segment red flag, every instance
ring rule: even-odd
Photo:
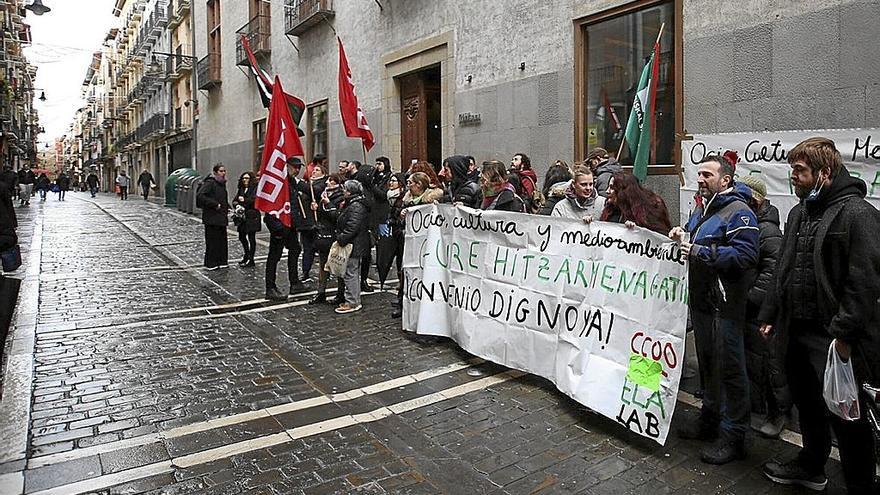
[[[260,180],[256,194],[255,208],[262,212],[272,215],[280,219],[283,224],[288,227],[292,226],[289,184],[286,166],[287,159],[294,156],[303,156],[304,152],[290,110],[284,98],[272,98],[267,121],[267,128],[260,170]],[[276,75],[274,83],[274,87],[280,94],[284,94],[280,79]]]
[[[341,115],[346,135],[350,137],[356,137],[362,139],[364,148],[368,151],[374,146],[374,139],[363,111],[359,105],[352,80],[351,72],[341,40],[337,36],[339,47],[338,93]]]

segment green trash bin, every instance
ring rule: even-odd
[[[200,176],[197,170],[190,168],[182,168],[173,171],[166,180],[165,187],[165,201],[164,206],[169,207],[173,207],[177,206],[177,191],[178,181],[183,177],[187,177]]]

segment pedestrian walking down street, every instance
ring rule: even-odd
[[[266,298],[275,301],[287,300],[286,296],[279,291],[276,282],[277,266],[286,247],[288,251],[287,266],[288,277],[290,286],[289,293],[291,295],[305,290],[298,273],[298,260],[302,250],[298,238],[293,208],[298,209],[296,197],[297,177],[301,170],[303,164],[298,157],[292,157],[287,160],[288,185],[291,199],[290,204],[293,223],[291,227],[285,226],[278,217],[266,212],[264,216],[264,221],[270,233],[270,243],[266,267],[265,281],[266,285]]]
[[[47,194],[51,187],[51,181],[45,173],[41,173],[36,180],[36,190],[40,197],[40,201],[42,202],[46,200]]]
[[[598,147],[592,149],[587,158],[587,162],[594,175],[595,187],[599,195],[606,196],[608,188],[611,178],[615,175],[623,172],[622,166],[618,163],[616,159],[609,156],[608,152],[603,148]]]
[[[744,317],[748,293],[757,261],[759,232],[756,217],[748,205],[752,195],[747,187],[734,182],[735,162],[724,157],[715,155],[705,158],[699,166],[697,184],[705,205],[696,209],[684,229],[676,227],[670,231],[669,237],[681,242],[682,255],[689,259],[689,305],[704,393],[699,420],[686,425],[678,431],[681,438],[715,442],[701,452],[701,461],[712,464],[723,464],[746,457],[745,436],[750,424],[750,404],[743,335],[745,324]],[[690,233],[690,241],[685,240],[686,233]]]
[[[876,242],[880,228],[880,213],[865,200],[867,189],[865,182],[851,175],[844,165],[834,142],[827,138],[815,137],[803,141],[789,151],[787,160],[791,168],[791,183],[800,202],[789,213],[773,282],[757,319],[762,322],[761,333],[767,336],[775,334],[785,342],[784,361],[789,385],[798,414],[803,447],[794,459],[763,465],[763,473],[774,482],[822,490],[827,483],[824,467],[831,452],[832,440],[829,428],[834,430],[847,492],[851,495],[880,493],[875,483],[876,453],[872,429],[867,417],[864,396],[860,394],[860,418],[849,422],[830,412],[823,397],[823,379],[829,352],[836,352],[841,359],[851,362],[856,386],[868,382],[876,386],[880,373],[880,333],[877,302],[880,295],[880,245]]]
[[[36,176],[27,164],[24,168],[20,169],[18,173],[19,195],[20,206],[29,206],[31,197],[33,194],[34,185],[36,181]]]
[[[244,172],[239,178],[236,195],[233,201],[234,212],[233,217],[238,233],[238,237],[243,249],[243,258],[238,264],[242,267],[255,267],[256,235],[261,229],[261,214],[254,206],[256,197],[257,184],[253,172]]]
[[[521,213],[525,212],[525,205],[523,199],[516,194],[514,187],[507,179],[507,170],[502,162],[495,160],[483,162],[480,178],[482,197],[481,210],[488,210],[507,211]]]
[[[565,192],[571,184],[572,176],[571,169],[565,161],[557,160],[554,165],[549,168],[545,177],[542,189],[542,196],[545,200],[538,210],[536,214],[550,216],[557,203],[565,198]]]
[[[370,209],[364,196],[362,184],[358,180],[350,179],[343,184],[343,192],[344,198],[342,210],[337,221],[336,234],[336,242],[342,247],[352,244],[351,253],[348,260],[343,278],[345,287],[344,295],[345,301],[334,310],[339,314],[346,314],[362,310],[361,297],[361,262],[370,248],[369,230]]]
[[[478,183],[470,179],[469,175],[469,162],[467,157],[460,155],[453,155],[444,160],[440,175],[447,179],[448,185],[447,193],[443,201],[463,205],[471,208],[478,209],[482,200],[481,195],[480,187]]]
[[[341,185],[344,181],[340,174],[326,175],[327,169],[326,164],[320,163],[312,170],[310,178],[311,187],[317,196],[317,203],[313,203],[309,208],[317,213],[318,220],[316,226],[314,249],[319,259],[318,281],[316,295],[310,300],[309,304],[322,304],[327,302],[326,291],[330,274],[325,269],[334,238],[336,223],[338,218],[340,206],[343,200],[343,193]],[[336,303],[338,305],[344,303],[344,293]]]
[[[126,200],[128,196],[128,190],[131,184],[131,178],[126,174],[125,170],[120,170],[115,180],[116,185],[119,191],[118,192],[121,200]]]
[[[144,200],[147,200],[149,195],[150,190],[154,185],[154,180],[152,174],[145,168],[139,176],[137,182],[141,189],[141,194]]]
[[[599,195],[594,186],[593,172],[586,166],[580,165],[574,167],[572,182],[565,192],[565,198],[557,202],[550,216],[580,220],[591,222],[601,216],[605,202],[605,198]]]
[[[62,171],[60,175],[56,179],[55,184],[58,189],[59,200],[64,202],[65,198],[66,192],[69,191],[71,182],[70,177],[66,173]]]
[[[623,223],[628,227],[638,226],[655,232],[665,236],[672,230],[667,207],[662,197],[640,184],[637,178],[633,175],[620,172],[614,175],[608,183],[606,191],[605,206],[599,219],[604,222]]]
[[[98,176],[93,169],[89,174],[86,179],[86,183],[89,191],[92,198],[95,198],[97,192],[100,185],[100,181]]]
[[[759,255],[757,268],[754,273],[754,281],[750,284],[746,314],[746,324],[745,343],[747,371],[750,383],[751,412],[764,416],[759,424],[752,424],[753,429],[763,436],[769,438],[777,438],[785,426],[791,410],[791,398],[781,359],[780,339],[776,336],[764,337],[760,332],[760,324],[758,314],[762,304],[772,289],[773,278],[782,242],[782,234],[780,227],[779,211],[766,197],[766,185],[763,180],[753,175],[746,175],[740,178],[740,182],[751,189],[752,195],[750,206],[757,216],[759,231]]]
[[[204,266],[209,270],[215,270],[219,268],[228,266],[228,246],[226,229],[228,224],[229,205],[226,187],[226,168],[221,164],[215,164],[212,169],[212,174],[205,178],[197,190],[196,204],[202,211],[202,220],[205,230],[205,247]]]

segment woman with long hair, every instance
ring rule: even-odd
[[[238,266],[247,267],[255,267],[254,259],[256,248],[256,233],[261,230],[261,215],[254,205],[256,197],[257,182],[252,171],[243,172],[238,181],[237,190],[233,204],[234,209],[233,220],[237,228],[239,240],[242,246],[244,254]]]
[[[667,207],[662,198],[651,190],[641,185],[634,175],[619,172],[613,175],[606,191],[607,195],[604,209],[599,220],[617,223],[625,223],[628,227],[637,226],[665,235],[670,232],[671,226]]]

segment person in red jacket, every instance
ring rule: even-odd
[[[525,204],[525,209],[527,213],[533,213],[539,205],[535,205],[534,194],[537,187],[537,177],[532,167],[529,157],[524,153],[516,153],[511,160],[511,167],[508,174],[514,175],[519,183],[515,186]]]

